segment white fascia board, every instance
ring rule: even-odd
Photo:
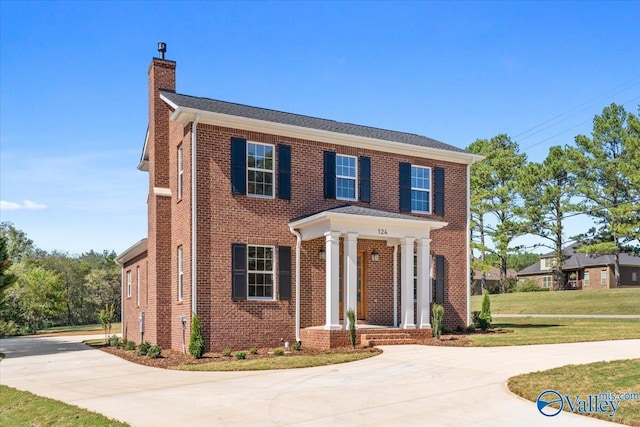
[[[144,142],[143,149],[140,161],[138,167],[137,167],[139,170],[148,172],[149,170],[149,160],[148,150],[149,132],[149,128],[147,128],[147,130]]]
[[[217,113],[178,106],[161,95],[162,99],[175,109],[171,116],[171,120],[184,124],[193,121],[196,113],[200,113],[200,123],[239,129],[245,129],[253,131],[321,142],[384,152],[392,153],[464,164],[474,164],[485,157],[474,154],[457,152],[379,139],[346,134],[315,129],[254,119]]]
[[[124,265],[128,261],[138,256],[147,250],[147,238],[143,238],[122,253],[116,257],[116,262],[121,265]]]

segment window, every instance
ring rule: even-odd
[[[590,273],[589,271],[585,271],[584,274],[584,286],[590,286]]]
[[[638,280],[638,273],[636,272],[632,272],[631,275],[631,281],[633,282],[637,282]]]
[[[136,268],[136,305],[139,306],[140,304],[140,268],[138,265]]]
[[[357,200],[356,194],[357,194],[356,184],[357,170],[357,157],[342,155],[336,155],[336,198],[346,200]]]
[[[411,211],[421,213],[430,213],[430,203],[431,181],[430,177],[431,173],[430,168],[411,165]]]
[[[552,258],[544,258],[541,260],[542,264],[542,269],[551,269],[552,267]]]
[[[182,146],[179,145],[177,155],[177,196],[178,200],[181,200],[183,196],[183,151]]]
[[[127,287],[127,297],[129,298],[131,297],[132,287],[131,270],[128,270],[126,273]]]
[[[247,194],[262,197],[274,197],[274,146],[270,145],[251,142],[247,144]]]
[[[543,288],[551,289],[553,284],[552,280],[552,276],[544,276],[543,278],[543,282],[542,284]]]
[[[274,295],[274,247],[264,246],[248,246],[247,249],[248,253],[247,260],[248,299],[273,299]]]
[[[178,246],[177,256],[178,268],[178,301],[183,301],[184,282],[183,281],[184,277],[183,264],[183,246]]]
[[[601,285],[605,285],[608,283],[607,270],[605,269],[606,270],[601,270]]]

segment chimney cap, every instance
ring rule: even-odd
[[[160,58],[164,60],[165,59],[166,47],[166,43],[164,42],[158,42],[158,51],[160,54]]]

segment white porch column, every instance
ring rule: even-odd
[[[430,318],[431,285],[430,270],[430,243],[431,239],[427,238],[421,238],[417,240],[417,324],[420,329],[431,329]]]
[[[414,300],[413,283],[414,244],[415,238],[411,237],[400,238],[401,246],[401,323],[400,327],[403,329],[415,329],[414,316]]]
[[[326,268],[325,272],[326,280],[326,320],[325,329],[340,329],[339,318],[339,240],[340,232],[330,231],[325,233],[326,245],[325,253],[326,255]]]
[[[343,327],[348,329],[348,322],[346,314],[347,310],[350,309],[354,310],[357,319],[357,239],[358,233],[347,233],[344,238],[344,280],[345,284],[344,289],[344,300]]]

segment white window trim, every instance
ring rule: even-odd
[[[131,290],[132,285],[131,280],[132,282],[131,274],[131,270],[128,270],[126,273],[127,285],[127,298],[130,298],[132,289]]]
[[[183,155],[183,149],[182,145],[179,145],[177,153],[177,199],[182,201],[183,195],[184,174]]]
[[[633,282],[637,282],[638,280],[638,272],[634,272],[636,271],[632,272],[631,273],[631,281]]]
[[[550,289],[553,288],[553,281],[552,276],[548,275],[547,276],[543,276],[542,285],[543,289],[544,288]],[[548,280],[549,284],[545,284]]]
[[[545,270],[549,270],[552,268],[553,264],[552,258],[542,258],[541,260],[542,266],[541,264],[541,269]]]
[[[608,283],[608,270],[604,269],[602,269],[600,275],[600,284],[603,285],[607,285]],[[604,276],[603,278],[603,273],[605,273]]]
[[[262,143],[251,141],[246,141],[246,152],[245,161],[247,166],[246,169],[246,195],[249,197],[261,198],[266,199],[275,199],[276,189],[276,177],[275,170],[276,156],[275,145],[272,144]],[[266,169],[251,167],[248,166],[249,152],[249,144],[260,145],[264,146],[271,147],[273,155],[272,162],[272,169]],[[272,195],[262,195],[249,193],[249,171],[266,172],[270,172],[272,175]]]
[[[430,167],[421,166],[412,164],[411,166],[412,172],[411,170],[411,175],[413,175],[413,169],[416,168],[424,169],[428,170],[429,182],[429,187],[427,191],[427,189],[415,187],[411,186],[411,192],[415,191],[428,192],[429,207],[429,211],[415,210],[411,209],[411,213],[429,214],[433,213],[432,212],[432,171]],[[411,201],[412,203],[412,198]]]
[[[357,156],[346,155],[342,154],[336,154],[336,200],[354,201],[358,201],[359,188],[358,187],[358,178],[359,174],[358,167],[358,160]],[[340,175],[337,172],[337,161],[338,157],[343,157],[350,158],[354,159],[355,171],[355,177]],[[355,189],[354,193],[355,197],[353,198],[342,197],[338,197],[338,179],[342,179],[353,180]]]
[[[177,291],[178,295],[178,301],[183,301],[184,297],[184,273],[183,252],[183,248],[181,244],[177,249],[178,273],[178,287]]]
[[[585,286],[590,286],[590,273],[589,271],[585,271],[584,273],[583,284]]]
[[[260,301],[274,301],[276,296],[276,250],[275,246],[265,245],[259,245],[247,244],[247,255],[246,259],[247,263],[247,284],[246,282],[247,290],[247,300]],[[249,270],[249,247],[256,247],[271,248],[273,257],[272,262],[272,268],[271,272],[272,276],[272,297],[253,297],[249,296],[249,281],[250,273],[267,273],[270,271],[264,270]]]
[[[137,285],[136,292],[136,306],[139,307],[140,305],[140,266],[137,266],[136,269],[136,281]]]

